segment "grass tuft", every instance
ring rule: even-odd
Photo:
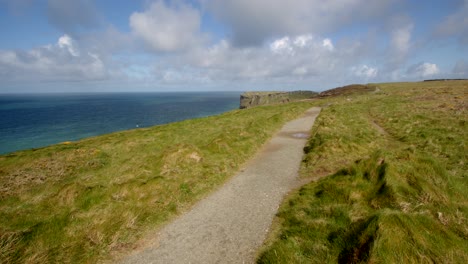
[[[258,258],[258,263],[459,263],[468,263],[467,225],[468,207],[466,200],[468,196],[466,154],[466,105],[459,99],[467,99],[468,81],[448,82],[377,84],[379,92],[370,94],[350,95],[323,100],[325,106],[313,129],[314,133],[304,150],[302,177],[316,179],[290,195],[281,207],[272,232]]]

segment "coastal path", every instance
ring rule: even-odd
[[[195,205],[192,209],[161,229],[156,238],[146,247],[121,260],[121,263],[254,263],[257,251],[265,239],[273,219],[284,196],[292,189],[299,185],[298,172],[303,155],[303,149],[315,120],[321,110],[317,106],[305,112],[303,116],[287,123],[283,127],[249,162],[244,165],[243,169],[212,194]]]

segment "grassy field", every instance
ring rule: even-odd
[[[467,125],[468,81],[374,84],[377,88],[375,92],[326,98],[320,102],[324,107],[313,129],[314,134],[306,145],[301,177],[317,179],[289,195],[281,207],[269,238],[259,256],[257,263],[468,263],[468,170],[466,153]]]
[[[383,263],[468,263],[468,195],[466,134],[468,91],[468,81],[376,84],[363,93],[354,94],[347,90],[345,96],[331,96],[315,101],[260,107],[166,125],[111,134],[75,142],[69,142],[41,149],[18,152],[0,157],[0,263],[93,263],[107,260],[119,252],[125,252],[134,247],[136,242],[194,204],[237,172],[242,164],[251,157],[264,142],[287,121],[296,117],[313,105],[322,105],[323,109],[313,129],[313,135],[304,149],[305,153],[301,171],[302,177],[317,180],[292,193],[281,207],[270,237],[258,258],[258,263],[355,263],[360,262]]]
[[[0,156],[0,263],[93,263],[108,259],[117,252],[124,252],[134,247],[136,241],[185,210],[219,186],[235,173],[244,162],[251,157],[264,142],[287,121],[297,117],[311,106],[310,102],[296,103],[232,111],[222,115],[147,128],[110,134],[75,142],[69,142],[40,149],[17,152],[9,155]]]

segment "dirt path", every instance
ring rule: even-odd
[[[121,263],[254,263],[255,253],[264,240],[279,205],[284,195],[297,184],[297,174],[303,154],[303,148],[307,140],[309,131],[321,109],[316,107],[310,109],[300,118],[287,123],[240,172],[214,193],[194,206],[192,210],[181,216],[161,230],[152,245],[124,259]]]

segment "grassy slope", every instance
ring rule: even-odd
[[[311,107],[311,103],[302,102],[275,106],[261,107],[239,111],[234,111],[218,116],[192,120],[144,129],[115,133],[66,144],[62,144],[36,150],[24,151],[0,157],[0,258],[2,263],[92,263],[107,258],[110,252],[126,250],[147,232],[153,230],[193,204],[233,175],[250,156],[288,120],[293,119]]]
[[[377,84],[381,91],[377,93],[327,99],[322,103],[329,106],[323,109],[314,127],[315,136],[308,143],[302,169],[304,177],[328,176],[303,187],[289,196],[280,209],[271,237],[258,259],[258,263],[355,263],[359,262],[380,263],[468,263],[468,186],[466,157],[468,81],[449,82]]]

